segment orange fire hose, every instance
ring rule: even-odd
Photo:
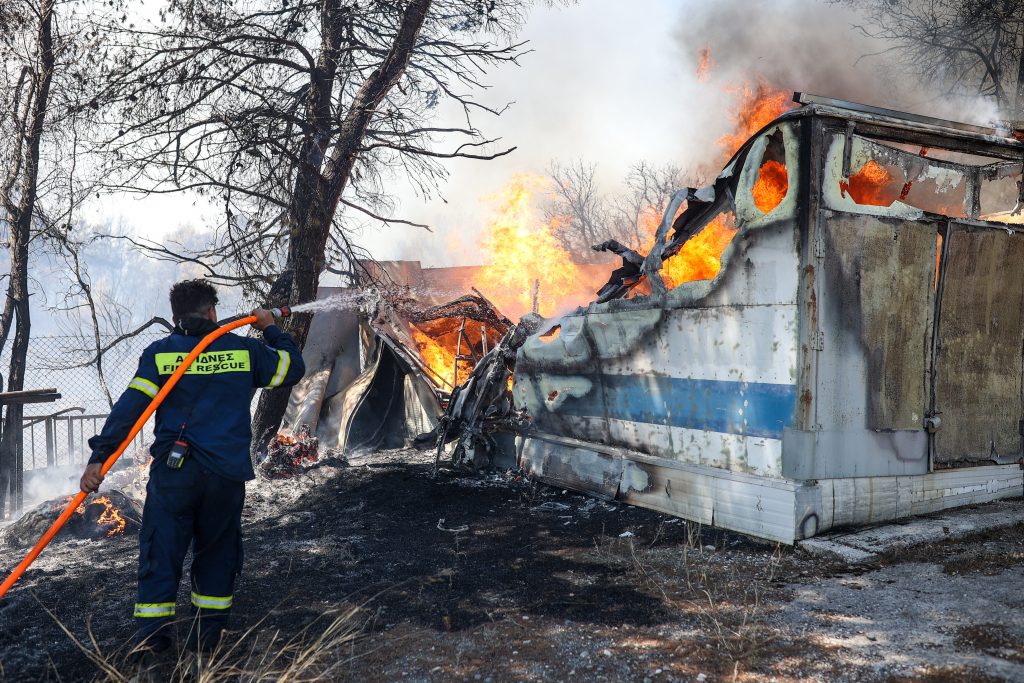
[[[105,476],[127,447],[143,428],[148,419],[155,411],[198,356],[215,340],[230,331],[256,322],[256,316],[251,315],[227,323],[205,336],[185,358],[180,365],[168,379],[133,426],[128,435],[102,465],[101,475]],[[55,521],[21,562],[0,586],[0,599],[4,596],[59,531],[87,496],[86,492],[80,490]],[[291,312],[284,308],[280,313],[287,315]]]

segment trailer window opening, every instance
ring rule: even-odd
[[[755,206],[764,214],[769,214],[781,203],[788,193],[789,187],[788,169],[785,164],[785,149],[782,131],[777,130],[768,137],[768,141],[758,167],[757,177],[751,188],[751,193]]]
[[[721,212],[705,224],[703,228],[683,244],[679,251],[664,260],[660,273],[667,289],[671,290],[686,282],[714,279],[721,269],[721,255],[737,233],[735,214],[730,209]]]
[[[1017,207],[1020,200],[1021,164],[1011,164],[994,165],[982,171],[980,187],[980,217],[985,220],[1010,224],[1024,224],[1024,211]]]
[[[852,136],[847,151],[845,136],[838,134],[833,137],[827,182],[837,189],[841,205],[834,208],[850,210],[856,205],[892,208],[896,212],[896,206],[911,207],[931,213],[960,218],[968,216],[966,200],[968,184],[967,168],[954,163],[930,157],[935,152],[922,146],[913,152],[858,136]],[[844,156],[848,151],[849,167],[844,177]]]

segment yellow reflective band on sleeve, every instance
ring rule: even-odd
[[[290,356],[287,351],[278,350],[279,360],[276,373],[275,373],[267,387],[276,387],[282,384],[290,366]]]
[[[135,389],[145,394],[151,398],[155,398],[159,390],[158,386],[152,382],[141,377],[136,377],[131,380],[127,388]]]
[[[192,591],[191,596],[192,604],[197,607],[205,609],[217,609],[221,610],[230,608],[232,604],[232,596],[223,597],[207,596],[197,594]]]
[[[190,365],[185,374],[214,374],[234,372],[249,372],[251,368],[249,350],[235,350],[207,352],[200,354],[194,362]],[[189,353],[157,353],[154,357],[159,375],[171,375],[185,359]]]
[[[134,616],[142,618],[162,617],[175,616],[175,602],[167,603],[135,603]]]

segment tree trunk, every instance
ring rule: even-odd
[[[1020,121],[1024,120],[1024,22],[1018,32],[1017,42],[1018,54],[1018,68],[1016,76],[1016,82],[1014,102],[1011,114],[1008,118],[1012,121]]]
[[[10,226],[10,253],[11,265],[7,299],[15,318],[15,335],[7,384],[8,391],[18,391],[23,389],[30,330],[28,275],[29,245],[36,206],[40,150],[54,66],[52,31],[54,0],[40,0],[39,27],[37,39],[37,59],[32,96],[31,117],[24,128],[25,142],[23,147],[25,156],[19,185],[20,195],[16,204],[8,207]],[[0,516],[4,515],[6,492],[11,491],[10,507],[12,514],[21,508],[22,464],[19,457],[21,437],[22,407],[17,405],[8,406],[0,439]]]
[[[315,300],[334,216],[353,169],[366,130],[377,108],[404,73],[421,27],[431,6],[432,0],[412,0],[405,9],[393,42],[381,65],[370,74],[360,88],[339,127],[337,136],[332,141],[328,132],[332,123],[330,106],[343,30],[348,17],[347,9],[339,7],[339,0],[326,0],[321,16],[323,37],[317,67],[313,77],[305,117],[312,125],[304,141],[290,210],[291,232],[288,247],[288,267],[293,276],[290,300],[292,305]],[[291,389],[276,389],[261,396],[253,421],[254,433],[253,454],[261,452],[276,432],[287,406]],[[305,345],[312,314],[297,314],[288,320],[286,327],[301,347]],[[323,152],[331,149],[329,157]]]

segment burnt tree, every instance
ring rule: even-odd
[[[92,185],[79,183],[75,171],[81,151],[77,129],[88,122],[90,110],[81,103],[95,88],[105,60],[105,37],[98,32],[92,17],[101,13],[74,0],[9,0],[0,4],[0,49],[4,50],[5,68],[0,73],[0,225],[7,249],[7,288],[0,320],[0,352],[13,337],[6,385],[9,392],[23,389],[31,327],[30,304],[30,258],[55,230],[68,232],[77,209],[91,192]],[[21,462],[14,462],[20,452],[22,405],[8,406],[0,439],[0,516],[4,510],[8,488],[12,491],[11,509],[19,507]],[[106,11],[118,11],[121,0],[106,4]]]
[[[162,13],[159,23],[139,28],[126,16],[107,28],[129,46],[117,55],[109,86],[96,102],[108,131],[107,148],[120,173],[116,188],[145,193],[182,192],[224,208],[209,250],[186,253],[140,239],[136,242],[161,256],[201,264],[210,280],[241,286],[252,303],[295,304],[314,300],[322,272],[358,271],[351,230],[359,221],[406,222],[392,218],[388,182],[399,173],[411,177],[422,192],[430,192],[445,174],[441,161],[452,157],[489,159],[512,150],[496,148],[470,121],[473,111],[501,113],[475,101],[472,96],[488,66],[517,59],[521,48],[510,35],[522,23],[528,0],[508,0],[483,4],[468,0],[351,1],[329,0],[309,3],[176,0]],[[278,425],[289,395],[287,390],[263,394],[254,424],[257,436],[265,436]],[[439,127],[430,123],[441,101],[453,102],[461,108],[463,122]],[[298,315],[288,321],[288,328],[302,344],[308,331],[309,315]],[[459,139],[445,150],[438,147],[454,137]],[[480,37],[498,36],[498,45]]]
[[[894,56],[914,77],[933,82],[950,94],[985,97],[994,104],[1003,118],[1024,119],[1024,0],[939,0],[894,2],[890,0],[832,0],[856,8],[864,13],[869,23],[860,28],[863,33],[887,44],[884,52]]]
[[[41,0],[36,8],[24,8],[20,20],[35,28],[34,53],[21,65],[14,87],[5,90],[8,102],[6,127],[13,131],[14,137],[6,142],[13,147],[4,154],[5,174],[0,190],[0,205],[8,233],[7,240],[10,267],[4,307],[0,317],[0,350],[6,346],[13,326],[14,336],[6,387],[9,392],[23,390],[27,353],[31,326],[29,304],[29,249],[37,206],[40,155],[55,64],[53,33],[55,0]],[[10,488],[12,509],[20,507],[20,463],[14,462],[20,455],[22,408],[21,404],[11,404],[5,412],[0,440],[0,517],[4,512],[6,495]],[[14,471],[19,476],[12,482]]]

